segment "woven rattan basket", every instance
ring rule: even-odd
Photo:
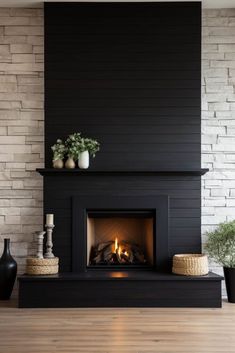
[[[59,269],[58,262],[59,264],[59,258],[55,257],[53,258],[48,258],[44,259],[36,258],[27,258],[26,262],[27,264],[26,269],[26,273],[29,275],[44,275],[57,274]]]
[[[178,254],[173,256],[173,265],[172,272],[176,274],[190,276],[196,276],[207,275],[209,270],[208,269],[208,259],[206,255],[202,254]]]
[[[27,266],[27,271],[26,271],[28,275],[42,275],[57,274],[58,272],[58,265],[54,265],[56,266]]]
[[[26,260],[26,264],[29,266],[53,266],[58,265],[59,261],[59,259],[58,257],[50,258],[44,258],[28,257]]]

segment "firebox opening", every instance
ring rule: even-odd
[[[87,211],[87,267],[110,267],[114,268],[123,267],[133,268],[140,267],[152,267],[154,264],[154,213],[151,211],[97,211]]]

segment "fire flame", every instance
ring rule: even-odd
[[[114,251],[116,254],[116,250],[117,251],[119,247],[118,243],[118,239],[116,236],[115,241],[115,246]]]
[[[119,246],[118,239],[116,236],[115,240],[114,253],[119,254],[117,255],[121,256],[122,250],[121,246]]]
[[[118,242],[118,238],[116,236],[114,246],[114,253],[118,254],[120,257],[121,255],[122,254],[128,257],[129,255],[129,254],[125,249],[124,252],[121,246],[120,246]]]

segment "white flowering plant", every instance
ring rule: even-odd
[[[73,158],[76,161],[78,158],[80,151],[81,138],[81,134],[79,131],[78,133],[70,134],[66,140],[65,143],[66,149],[66,153],[69,158]]]
[[[66,156],[73,159],[75,161],[79,160],[78,159],[80,154],[85,151],[88,151],[91,156],[95,157],[96,153],[100,150],[100,143],[96,140],[91,138],[83,137],[82,137],[80,132],[75,132],[77,133],[70,134],[64,142],[60,139],[57,139],[56,144],[54,144],[51,148],[53,152],[53,160],[63,159]]]
[[[61,159],[62,161],[66,153],[66,147],[61,139],[57,139],[56,143],[51,147],[52,153],[53,151],[53,161],[54,161]]]
[[[94,139],[88,138],[81,138],[80,146],[79,147],[80,153],[87,151],[88,151],[90,155],[94,158],[96,154],[100,149],[100,145],[98,141]]]

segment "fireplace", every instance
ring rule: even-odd
[[[211,306],[217,307],[221,305],[220,286],[221,278],[213,274],[200,278],[176,276],[171,273],[171,258],[176,253],[201,253],[201,175],[207,171],[201,168],[201,6],[200,2],[150,2],[80,3],[45,3],[45,168],[38,171],[44,176],[44,213],[55,213],[55,225],[53,236],[54,252],[60,259],[60,275],[49,277],[20,277],[20,307],[76,307],[137,306],[141,307],[162,306]],[[51,147],[57,139],[78,131],[98,139],[102,148],[87,170],[51,169]]]
[[[154,225],[155,220],[153,212],[144,210],[136,211],[119,211],[113,210],[111,211],[99,210],[87,211],[87,268],[109,268],[114,269],[123,268],[149,268],[153,267],[155,255],[153,251],[155,238]]]
[[[130,194],[125,196],[107,196],[103,199],[93,196],[74,197],[72,206],[73,228],[72,234],[73,238],[72,244],[73,252],[72,256],[73,260],[73,271],[87,271],[96,269],[103,270],[142,270],[146,269],[157,270],[169,268],[168,230],[169,214],[169,199],[168,195],[163,195],[156,197],[151,197],[135,196]]]

